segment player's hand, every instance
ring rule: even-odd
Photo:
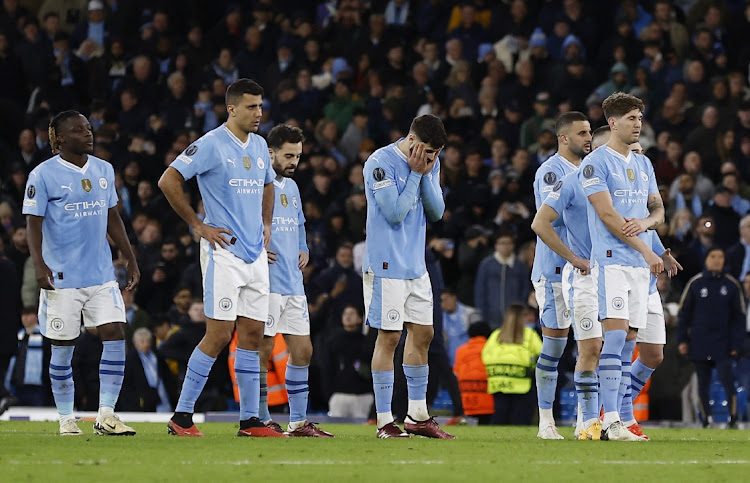
[[[309,253],[304,251],[300,250],[299,255],[298,266],[300,270],[305,268],[307,265],[309,261]]]
[[[417,143],[412,149],[407,161],[412,171],[422,174],[424,170],[426,165],[425,145],[422,143]]]
[[[48,266],[44,262],[41,267],[35,266],[35,277],[38,284],[40,288],[48,290],[54,290],[54,276]]]
[[[679,271],[684,269],[671,254],[671,249],[667,249],[662,255],[662,259],[664,263],[664,269],[667,273],[669,277],[675,276]]]
[[[651,274],[657,275],[664,270],[664,263],[661,257],[660,257],[650,249],[646,254],[643,255],[645,260],[648,264],[650,268]]]
[[[579,257],[576,258],[572,263],[573,266],[580,271],[581,275],[588,275],[590,272],[590,261]]]
[[[689,347],[687,342],[683,342],[678,345],[678,350],[680,355],[686,356],[688,353]]]
[[[625,218],[626,223],[624,224],[622,229],[625,236],[636,236],[648,230],[651,224],[649,220],[645,219]]]
[[[263,232],[264,244],[264,248],[268,249],[271,239],[271,226],[265,226],[264,224]]]
[[[440,150],[438,150],[431,161],[427,158],[425,157],[426,161],[425,168],[422,172],[423,175],[428,175],[432,170],[435,164],[438,159],[440,152]]]
[[[131,291],[138,285],[141,275],[137,263],[134,261],[128,263],[127,268],[127,278],[128,282],[125,288],[126,291]]]
[[[215,250],[217,244],[223,248],[226,248],[231,242],[223,234],[229,235],[231,238],[233,234],[225,228],[218,228],[209,226],[202,222],[199,226],[194,229],[194,232],[202,238],[206,239]]]
[[[269,248],[266,249],[268,261],[269,264],[274,264],[277,260],[278,262],[278,253],[273,250]]]

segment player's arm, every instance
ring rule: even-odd
[[[418,142],[407,160],[411,170],[406,182],[405,188],[399,194],[395,179],[395,175],[392,171],[387,173],[383,167],[377,167],[371,172],[366,168],[365,176],[375,181],[372,185],[373,195],[379,208],[390,224],[399,225],[403,222],[419,194],[420,183],[422,178],[421,172],[425,169],[424,145]],[[376,177],[375,172],[379,172],[382,176]]]
[[[298,265],[301,270],[306,267],[309,261],[309,249],[307,245],[306,238],[306,231],[303,223],[301,223],[298,230],[299,234],[299,254]]]
[[[188,202],[183,189],[184,178],[178,170],[171,166],[164,171],[158,182],[159,187],[176,213],[202,238],[205,238],[215,249],[217,243],[224,248],[231,242],[222,234],[233,235],[230,231],[225,228],[217,228],[209,226],[204,223],[198,218],[197,214]]]
[[[439,221],[442,217],[445,209],[445,203],[442,195],[442,191],[440,185],[440,171],[436,153],[435,161],[427,165],[420,183],[420,194],[427,219],[432,223]]]
[[[140,272],[137,263],[136,258],[129,241],[127,235],[122,219],[118,212],[116,207],[112,207],[108,209],[108,219],[107,232],[126,259],[127,278],[128,282],[125,290],[132,290],[138,285],[140,278]]]
[[[549,248],[569,262],[575,267],[580,270],[583,275],[587,275],[589,271],[589,261],[577,256],[562,240],[554,229],[553,224],[559,217],[557,211],[547,204],[542,204],[536,214],[531,225],[532,229]]]
[[[663,201],[659,193],[653,193],[648,196],[647,206],[650,216],[644,219],[626,219],[622,229],[623,234],[630,237],[635,236],[648,230],[653,229],[664,222],[665,212]]]
[[[27,215],[27,240],[29,252],[35,269],[35,278],[40,287],[47,290],[54,290],[54,275],[44,261],[42,257],[42,228],[43,216]]]
[[[656,232],[652,232],[652,249],[656,254],[660,255],[664,263],[664,269],[668,274],[671,277],[675,276],[679,270],[683,270],[683,268],[671,253],[671,249],[665,248],[658,235]]]
[[[274,204],[274,190],[273,183],[269,182],[264,185],[264,189],[262,201],[262,214],[263,226],[264,246],[266,249],[269,247],[271,239],[271,232]]]
[[[608,189],[587,195],[598,216],[613,235],[640,253],[648,264],[652,272],[656,274],[660,273],[663,269],[663,262],[659,256],[655,254],[651,248],[639,238],[634,236],[626,236],[623,232],[622,228],[625,223],[625,219],[615,209]]]

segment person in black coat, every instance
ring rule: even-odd
[[[4,385],[5,378],[11,358],[16,352],[18,343],[17,333],[21,327],[20,310],[20,285],[16,273],[16,268],[13,262],[5,257],[2,250],[2,241],[0,241],[0,415],[15,402],[15,398],[8,392]]]
[[[730,405],[730,426],[736,426],[736,398],[735,379],[732,367],[733,360],[739,358],[745,338],[745,307],[743,291],[738,281],[733,276],[723,273],[725,258],[724,251],[719,248],[711,248],[705,257],[705,270],[691,279],[683,293],[680,306],[678,331],[679,335],[679,353],[694,362],[698,379],[698,385],[704,419],[704,427],[709,424],[711,416],[709,397],[712,369],[716,369]]]
[[[123,385],[119,405],[122,411],[171,412],[176,402],[176,387],[174,379],[164,359],[152,349],[153,337],[151,331],[146,328],[140,328],[135,331],[132,338],[133,346],[127,353]]]

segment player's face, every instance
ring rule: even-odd
[[[259,127],[262,114],[262,96],[258,95],[253,95],[245,93],[236,105],[229,105],[228,110],[230,115],[234,120],[235,124],[242,130],[248,133],[253,132],[257,132]]]
[[[294,174],[299,162],[302,152],[302,142],[294,143],[285,142],[280,149],[276,150],[269,149],[273,167],[277,175],[291,178]]]
[[[612,126],[612,130],[621,142],[627,145],[629,145],[639,140],[642,124],[643,113],[638,109],[634,109],[619,118],[615,118]]]
[[[592,149],[592,137],[590,123],[587,121],[574,121],[568,129],[562,134],[563,140],[567,142],[569,148],[573,154],[580,158],[585,157]]]
[[[438,147],[438,148],[425,144],[425,153],[428,163],[432,163],[439,155],[443,147]],[[422,142],[417,135],[411,135],[409,138],[409,152],[411,153],[414,148],[416,144]]]
[[[94,153],[93,144],[93,134],[91,126],[87,119],[82,114],[68,119],[61,124],[58,135],[60,139],[60,145],[62,149],[75,155],[90,154]]]

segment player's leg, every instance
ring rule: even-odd
[[[60,422],[60,435],[79,435],[83,433],[78,427],[73,413],[74,405],[74,383],[71,363],[76,339],[80,334],[80,320],[83,301],[76,289],[57,289],[53,292],[41,288],[38,314],[41,333],[51,341],[51,355],[49,370],[51,387]]]
[[[98,415],[94,424],[94,433],[100,435],[134,435],[135,431],[121,422],[114,410],[123,384],[126,354],[125,337],[125,317],[124,302],[117,282],[112,281],[101,285],[80,289],[86,298],[82,308],[82,312],[84,324],[87,329],[95,329],[103,344],[103,350],[100,361],[99,372],[99,378],[100,382]]]
[[[595,266],[592,272],[598,287],[599,314],[604,331],[604,340],[599,363],[599,377],[601,393],[605,412],[603,423],[602,439],[609,440],[636,441],[638,438],[627,430],[621,423],[619,414],[618,397],[622,375],[622,355],[629,329],[628,320],[629,315],[628,300],[629,279],[624,272],[627,267],[613,266]]]
[[[242,262],[224,249],[212,249],[206,239],[200,241],[200,260],[204,291],[204,311],[206,318],[206,333],[190,356],[175,412],[168,425],[168,434],[180,436],[203,436],[193,423],[192,417],[196,401],[202,392],[216,358],[231,340],[235,327],[238,307],[239,289],[244,283],[241,272]]]
[[[390,279],[385,279],[368,272],[363,275],[363,288],[366,322],[370,327],[378,330],[371,365],[377,423],[377,438],[390,438],[394,437],[405,438],[411,437],[395,424],[391,409],[393,396],[394,376],[394,354],[400,339],[403,326],[403,285],[400,292],[395,290],[401,281]]]
[[[554,283],[543,279],[535,284],[537,301],[540,308],[540,317],[542,325],[543,342],[542,350],[535,369],[538,407],[539,411],[539,430],[537,436],[542,439],[564,439],[557,431],[553,414],[553,406],[556,394],[558,375],[558,365],[567,343],[570,324],[570,313],[565,306],[561,283]]]
[[[407,432],[412,434],[441,439],[453,439],[453,436],[443,431],[429,415],[426,400],[429,375],[429,347],[434,335],[433,323],[434,313],[432,285],[426,272],[421,278],[413,280],[407,280],[404,286],[407,296],[404,306],[404,325],[407,331],[404,349],[403,368],[407,383],[408,405],[404,425]]]
[[[268,390],[267,385],[268,363],[274,348],[275,336],[278,330],[278,326],[282,311],[282,301],[283,297],[279,294],[270,293],[269,298],[269,312],[268,319],[264,328],[263,338],[260,344],[259,354],[260,364],[260,384],[259,407],[259,419],[267,426],[272,428],[278,432],[283,434],[283,430],[279,424],[271,419],[268,407]]]

